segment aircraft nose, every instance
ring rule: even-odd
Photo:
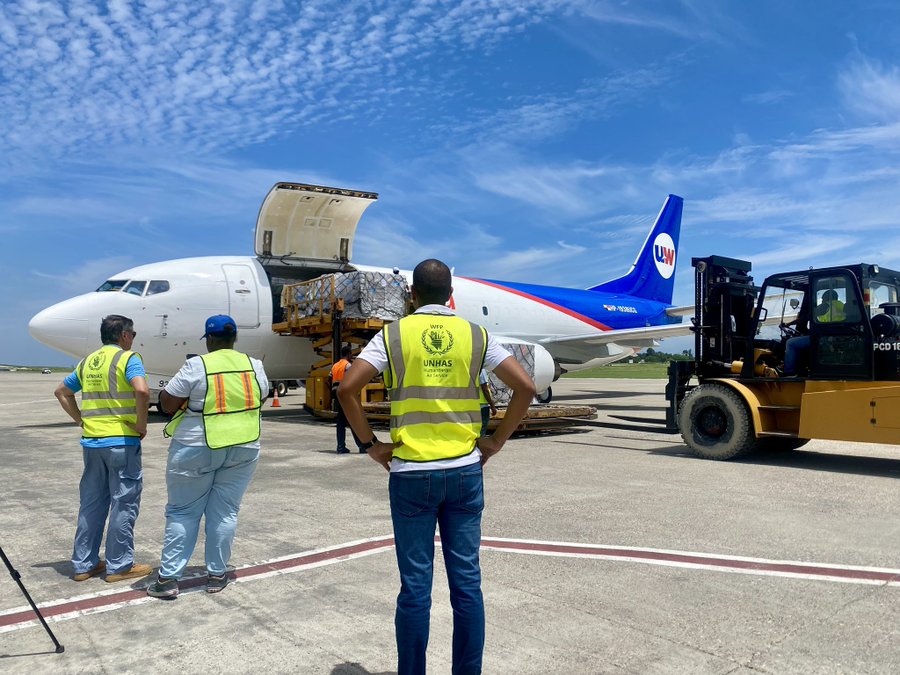
[[[43,310],[34,316],[28,324],[30,334],[37,340],[48,346],[74,356],[83,355],[88,346],[88,319],[76,318],[73,311],[67,311],[67,303],[63,302]]]

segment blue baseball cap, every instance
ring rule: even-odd
[[[201,339],[211,335],[216,336],[235,335],[237,331],[236,323],[229,315],[215,315],[208,318],[205,324],[205,332],[201,337]]]

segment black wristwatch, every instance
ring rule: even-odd
[[[363,450],[367,450],[372,447],[379,441],[377,439],[374,435],[371,440],[367,442],[363,442],[360,449]]]

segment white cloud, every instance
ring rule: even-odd
[[[838,73],[838,87],[846,106],[868,120],[886,123],[895,123],[900,117],[900,67],[893,65],[884,65],[880,61],[858,54]]]
[[[297,7],[263,1],[224,3],[213,8],[195,4],[82,0],[73,3],[6,1],[0,13],[0,70],[8,80],[0,92],[5,121],[0,123],[0,158],[26,153],[33,158],[63,156],[86,148],[125,144],[210,151],[252,145],[279,133],[326,119],[382,110],[402,88],[405,97],[424,94],[416,85],[427,73],[422,60],[451,44],[456,55],[468,50],[488,50],[506,35],[541,20],[561,3],[533,0],[465,0],[450,7],[429,2],[381,3],[370,17],[370,6],[360,1],[342,4],[312,0]],[[404,68],[395,67],[402,55]]]

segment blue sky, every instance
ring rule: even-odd
[[[756,278],[791,268],[864,261],[900,269],[900,5],[894,2],[663,0],[612,2],[588,0],[239,1],[194,3],[159,0],[5,0],[0,8],[0,271],[8,286],[0,305],[0,363],[66,364],[72,360],[34,342],[27,333],[28,318],[49,304],[92,289],[121,269],[149,262],[196,255],[251,254],[256,213],[268,189],[277,181],[309,182],[379,192],[380,198],[361,220],[354,249],[355,262],[410,267],[424,257],[439,257],[465,275],[586,288],[626,271],[667,193],[685,197],[675,303],[692,301],[690,257],[713,253],[750,259]]]

